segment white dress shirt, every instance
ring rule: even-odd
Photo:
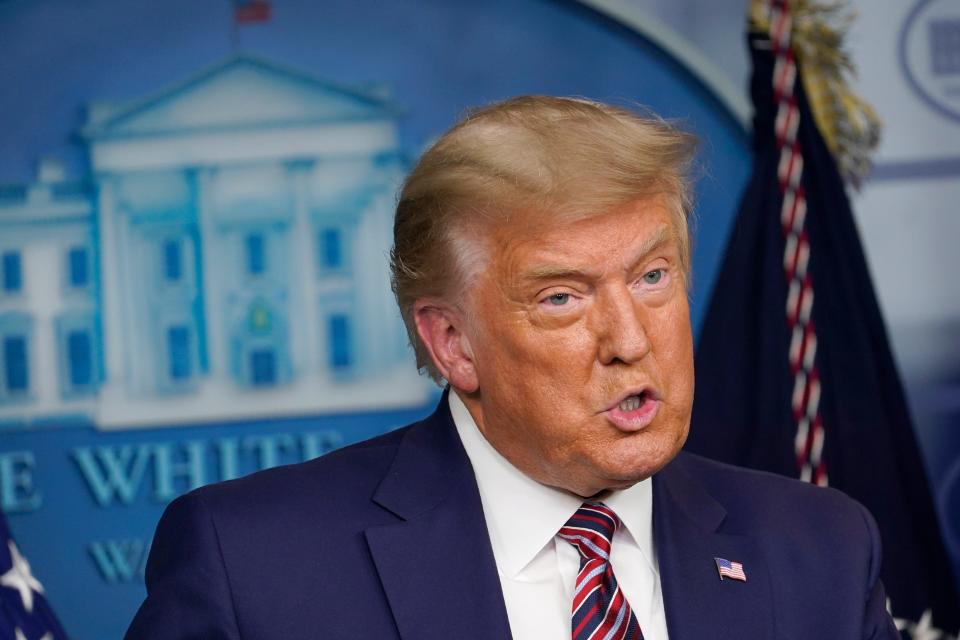
[[[584,499],[565,491],[541,484],[524,475],[489,444],[457,394],[451,391],[449,401],[454,423],[474,470],[503,593],[511,631],[515,640],[570,640],[572,599],[579,566],[579,555],[574,547],[555,535],[581,505]],[[601,500],[618,514],[622,522],[612,541],[611,562],[620,587],[634,611],[646,640],[664,640],[668,638],[657,562],[652,533],[652,487],[649,479],[628,488],[605,495]]]

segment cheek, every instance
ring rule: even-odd
[[[514,372],[511,383],[519,385],[534,380],[546,390],[555,391],[563,388],[588,344],[584,335],[574,327],[557,330],[545,330],[532,326],[526,319],[514,318],[508,315],[505,322],[500,325],[491,340],[495,343],[496,363],[505,370]]]
[[[688,308],[685,298],[679,302],[665,308],[654,334],[653,339],[656,345],[657,359],[664,373],[670,380],[671,384],[675,385],[692,387],[693,381],[693,351],[692,330],[690,326]]]
[[[505,303],[500,295],[485,293],[476,297],[481,300],[488,300],[493,302],[485,305],[474,304],[470,324],[471,343],[475,345],[474,354],[474,361],[480,375],[487,382],[495,380],[505,372],[522,364],[520,341],[522,337],[521,326],[521,313],[515,306]]]

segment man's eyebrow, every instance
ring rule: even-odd
[[[666,225],[662,225],[639,246],[629,267],[632,268],[641,262],[653,252],[661,248],[671,242],[674,238],[670,227]]]
[[[595,278],[598,274],[594,272],[574,268],[548,265],[543,265],[532,269],[523,275],[524,280],[538,281],[545,280],[561,280],[565,279],[580,280],[585,280]]]
[[[570,279],[577,280],[585,280],[596,279],[601,275],[598,271],[555,265],[542,265],[531,269],[523,275],[523,279],[533,281]],[[634,254],[629,265],[624,266],[628,269],[632,269],[645,259],[649,254],[669,243],[673,238],[670,228],[665,225],[660,227],[640,245]]]

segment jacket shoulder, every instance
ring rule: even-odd
[[[366,625],[385,638],[393,623],[382,601],[373,598],[370,611],[349,608],[346,603],[356,593],[379,594],[379,588],[363,533],[367,527],[396,522],[396,517],[371,499],[382,479],[388,475],[398,448],[412,425],[302,463],[273,468],[238,479],[202,487],[177,498],[166,509],[158,525],[146,571],[147,596],[126,638],[172,638],[311,637],[303,629],[318,630],[331,619],[341,620],[345,628]],[[311,607],[302,607],[304,594],[311,594]],[[317,579],[326,575],[340,576],[337,580]]]
[[[193,491],[185,497],[201,502],[216,520],[226,520],[237,526],[258,526],[265,522],[288,522],[307,512],[320,519],[326,515],[363,512],[364,508],[378,511],[370,499],[393,462],[398,447],[404,436],[414,425],[409,425],[376,437],[341,448],[309,461],[270,468],[237,479],[211,484]]]
[[[779,577],[772,582],[778,629],[786,630],[808,629],[807,637],[826,637],[824,630],[830,628],[830,637],[900,638],[886,609],[886,595],[879,576],[882,553],[880,539],[875,521],[865,507],[841,492],[766,472],[745,469],[713,461],[688,453],[683,453],[675,460],[678,474],[690,477],[722,507],[725,513],[720,527],[722,532],[747,537],[755,542],[765,559],[768,575]]]
[[[697,479],[726,510],[725,528],[753,532],[785,533],[794,538],[803,533],[833,537],[841,536],[851,541],[856,540],[867,546],[871,542],[865,538],[875,527],[872,517],[862,505],[843,493],[833,488],[814,486],[809,483],[768,472],[748,469],[708,459],[692,453],[682,452],[675,461],[683,472]]]

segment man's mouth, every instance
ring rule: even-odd
[[[621,412],[629,412],[637,410],[641,405],[645,399],[645,393],[641,393],[641,394],[629,396],[620,402],[618,406]]]
[[[639,431],[650,424],[659,410],[660,402],[658,395],[653,389],[643,388],[629,393],[605,411],[603,413],[612,424],[622,431],[629,432]]]

